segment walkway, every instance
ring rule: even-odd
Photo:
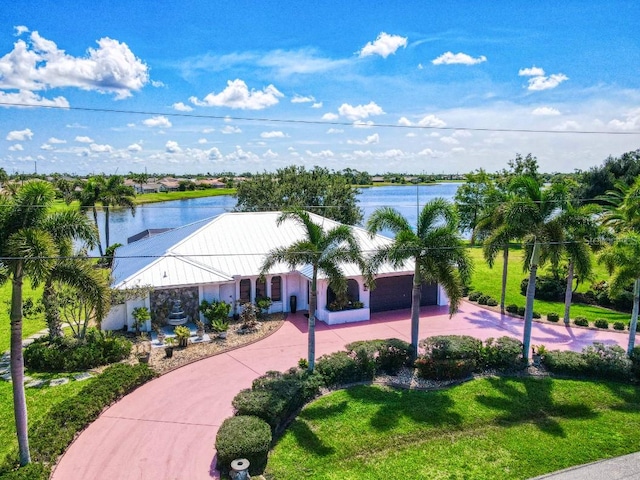
[[[232,414],[231,401],[239,390],[250,387],[252,380],[270,370],[285,370],[295,365],[300,358],[306,358],[307,338],[306,318],[300,313],[290,317],[278,332],[260,342],[183,367],[144,385],[109,408],[77,438],[61,460],[52,478],[56,480],[95,479],[170,479],[209,480],[215,477],[214,462],[216,433],[222,421]],[[469,303],[463,303],[460,312],[450,319],[445,307],[425,307],[421,314],[420,337],[445,334],[468,334],[482,339],[507,335],[522,338],[523,320],[502,316]],[[350,341],[394,337],[409,341],[410,327],[409,310],[373,315],[372,321],[329,327],[318,321],[316,337],[317,356],[340,350]],[[569,349],[578,351],[595,341],[626,346],[627,334],[611,331],[600,331],[534,322],[531,344],[544,344],[550,349]]]

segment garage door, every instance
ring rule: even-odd
[[[371,292],[370,299],[370,308],[371,312],[375,312],[411,308],[411,295],[413,278],[412,274],[403,276],[385,277],[376,279],[376,288]],[[422,286],[421,302],[421,306],[437,304],[437,284],[426,284]]]

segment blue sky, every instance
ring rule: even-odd
[[[608,156],[640,148],[640,36],[636,28],[640,17],[640,2],[631,1],[443,2],[411,1],[370,2],[126,1],[26,1],[0,15],[0,165],[8,172],[50,172],[87,173],[170,172],[176,173],[270,171],[292,164],[340,169],[348,167],[371,172],[461,173],[476,169],[499,170],[518,153],[536,155],[543,171],[572,171],[598,165]],[[551,131],[546,133],[503,130]]]

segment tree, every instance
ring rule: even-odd
[[[363,213],[357,206],[357,198],[358,190],[351,185],[343,175],[318,167],[308,171],[304,167],[296,166],[291,166],[278,170],[274,173],[265,173],[254,175],[250,178],[238,184],[236,195],[237,199],[236,210],[241,211],[277,211],[285,209],[301,209],[350,225],[358,224],[363,220]]]
[[[18,191],[14,197],[4,197],[0,199],[0,282],[11,281],[12,285],[10,321],[11,325],[11,340],[10,355],[15,422],[18,440],[20,465],[24,466],[30,462],[27,415],[24,387],[24,363],[22,349],[22,286],[26,275],[35,284],[43,280],[53,267],[53,258],[58,253],[52,235],[42,227],[48,215],[47,209],[55,198],[54,188],[48,182],[34,181],[25,183]]]
[[[148,181],[149,177],[149,175],[145,173],[138,173],[130,172],[128,176],[128,177],[139,185],[140,189],[139,193],[143,193],[143,184],[144,184]]]
[[[457,189],[455,197],[455,204],[458,212],[460,228],[463,230],[474,231],[480,219],[486,216],[488,212],[495,210],[496,206],[503,200],[503,196],[496,186],[492,178],[482,168],[475,172],[469,173],[465,175],[465,183]],[[475,240],[475,234],[472,238]]]
[[[346,293],[347,287],[347,281],[341,269],[341,263],[354,263],[358,265],[370,284],[370,279],[361,252],[360,247],[350,227],[346,225],[339,225],[325,231],[322,226],[314,222],[308,212],[301,210],[284,211],[278,218],[277,222],[279,226],[286,221],[295,221],[303,230],[303,238],[286,247],[275,248],[268,253],[263,262],[261,269],[261,275],[266,275],[274,265],[281,262],[287,264],[292,270],[301,266],[308,265],[312,267],[312,273],[310,291],[308,330],[308,365],[309,371],[313,371],[315,367],[315,320],[317,308],[317,279],[320,271],[328,278],[329,284],[336,294]]]
[[[598,197],[615,188],[618,182],[628,186],[632,184],[640,174],[640,148],[638,150],[627,152],[618,157],[608,157],[601,166],[592,167],[588,171],[580,173],[580,183],[579,197],[582,201],[600,203]]]
[[[472,271],[472,264],[459,233],[458,217],[452,204],[441,198],[437,198],[425,204],[419,215],[416,230],[412,229],[407,220],[395,209],[388,207],[382,207],[373,212],[367,223],[367,228],[372,235],[385,229],[393,232],[395,236],[393,242],[377,251],[371,259],[371,268],[373,272],[386,261],[397,268],[409,261],[414,261],[414,272],[412,292],[411,321],[411,341],[413,358],[417,357],[421,295],[421,284],[437,282],[442,286],[449,298],[449,314],[454,315],[464,294],[464,287],[469,281]]]

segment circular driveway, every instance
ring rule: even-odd
[[[250,387],[254,379],[270,370],[282,371],[296,365],[299,358],[306,358],[307,340],[307,319],[299,313],[290,316],[276,333],[256,343],[188,365],[147,383],[104,411],[96,421],[80,434],[61,459],[52,476],[54,480],[116,479],[195,480],[218,478],[215,469],[215,436],[222,421],[233,414],[231,400],[241,389]],[[458,313],[449,319],[446,307],[424,307],[421,312],[420,338],[445,334],[470,335],[482,339],[507,335],[522,339],[523,321],[480,308],[464,301]],[[344,345],[352,341],[395,337],[408,341],[410,333],[410,310],[373,314],[370,321],[328,327],[320,321],[316,325],[316,350],[317,356],[343,349]],[[628,334],[623,332],[594,330],[577,327],[533,322],[531,345],[544,344],[547,348],[578,351],[595,341],[626,346]]]

